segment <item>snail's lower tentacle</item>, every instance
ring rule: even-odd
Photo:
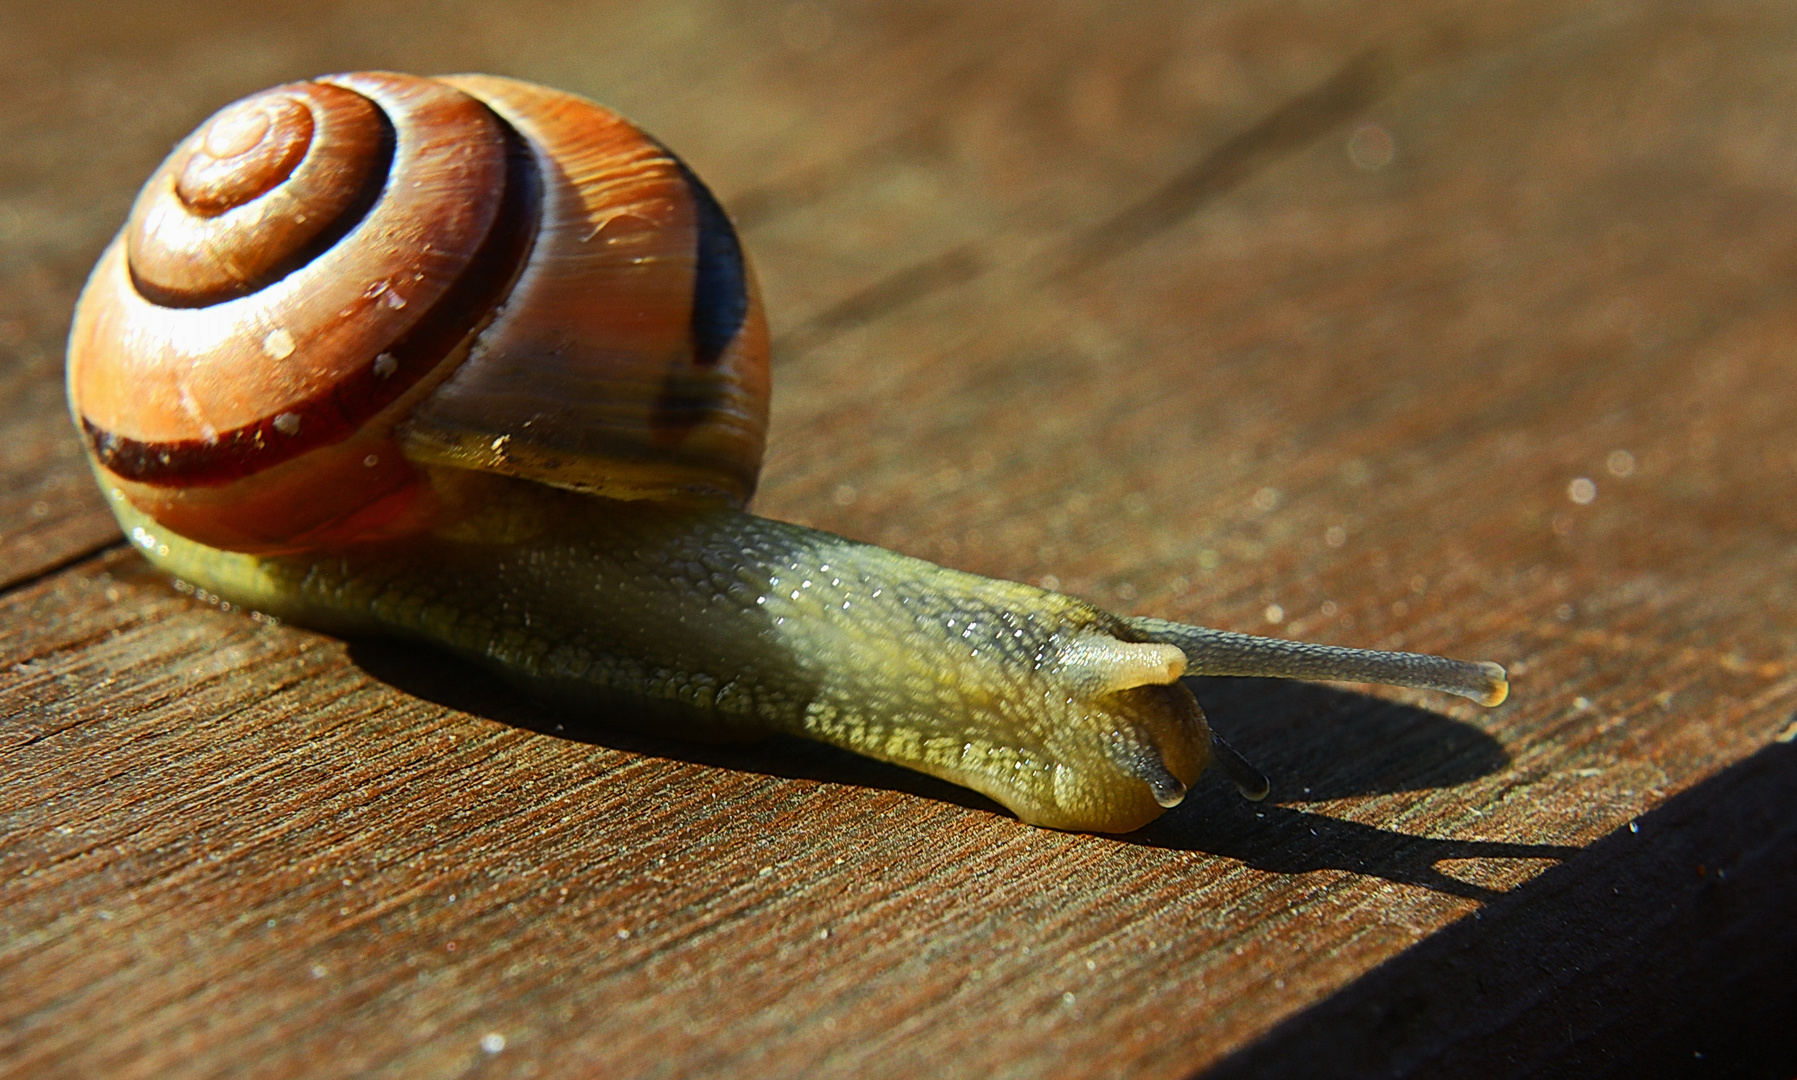
[[[1243,797],[1251,801],[1260,801],[1269,794],[1271,786],[1266,775],[1245,758],[1213,731],[1211,738],[1211,761],[1231,779]]]
[[[1151,641],[1176,645],[1187,655],[1187,675],[1274,677],[1375,683],[1441,691],[1469,698],[1487,707],[1501,704],[1509,694],[1506,669],[1492,662],[1463,661],[1430,655],[1347,648],[1221,631],[1149,617],[1125,619],[1127,625]]]

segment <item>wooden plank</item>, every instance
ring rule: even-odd
[[[283,78],[355,66],[506,70],[617,102],[682,151],[744,215],[782,344],[775,429],[760,509],[997,576],[1049,581],[1114,608],[1321,640],[1485,655],[1512,664],[1517,694],[1495,714],[1416,695],[1211,679],[1198,688],[1215,722],[1273,775],[1276,804],[1250,808],[1210,781],[1160,824],[1126,839],[1044,833],[930,781],[808,747],[713,750],[571,729],[424,655],[252,622],[171,592],[122,549],[81,559],[110,533],[86,494],[60,519],[5,526],[38,554],[0,601],[0,986],[0,1070],[26,1075],[323,1075],[418,1072],[794,1075],[1180,1075],[1327,1050],[1337,1022],[1403,979],[1435,986],[1488,903],[1510,940],[1591,913],[1615,848],[1574,853],[1716,774],[1724,805],[1744,772],[1720,772],[1785,731],[1797,694],[1793,642],[1791,299],[1790,14],[1772,5],[1488,4],[1476,15],[1424,3],[1336,8],[1036,5],[726,6],[440,5],[419,25],[381,8],[363,25],[239,7],[212,20],[129,7],[103,28],[9,7],[0,51],[16,149],[0,165],[22,244],[5,248],[10,442],[5,491],[87,490],[56,404],[55,346],[81,273],[162,148],[220,101]],[[1460,1046],[1471,1020],[1448,1009],[1439,1046]],[[1652,874],[1639,878],[1652,899],[1683,895]],[[1531,994],[1557,972],[1509,973]]]
[[[1628,830],[1618,830],[1580,855],[1368,974],[1318,1007],[1285,1022],[1207,1073],[1207,1077],[1432,1075],[1466,1077],[1570,1074],[1625,1077],[1673,1071],[1720,1076],[1783,1076],[1797,1063],[1797,1036],[1789,1032],[1789,973],[1797,959],[1797,933],[1788,916],[1797,881],[1797,746],[1775,744],[1669,801]]]
[[[0,429],[7,434],[0,446],[0,588],[11,586],[86,555],[118,539],[118,531],[91,481],[68,417],[61,386],[62,351],[75,296],[103,242],[117,227],[131,195],[117,177],[135,175],[152,160],[136,140],[94,141],[97,174],[76,169],[64,126],[73,107],[71,86],[16,55],[24,43],[0,29],[0,53],[8,62],[0,80],[0,96],[8,105],[0,114]]]
[[[0,378],[0,408],[8,414],[0,424],[5,433],[5,467],[0,470],[0,588],[16,585],[120,541],[119,531],[92,480],[64,408],[61,381],[32,369],[40,366],[28,362],[19,378]]]

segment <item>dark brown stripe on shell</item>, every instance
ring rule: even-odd
[[[706,185],[683,163],[676,159],[695,204],[697,247],[691,323],[695,363],[707,367],[714,366],[739,333],[747,317],[749,300],[741,245],[732,223]]]
[[[208,486],[228,483],[350,436],[368,419],[392,403],[433,368],[498,306],[522,270],[535,235],[541,200],[541,184],[533,158],[522,137],[498,115],[493,116],[507,139],[505,188],[495,221],[464,272],[411,328],[381,351],[396,364],[383,375],[376,373],[375,355],[333,387],[277,415],[205,440],[144,442],[106,431],[82,416],[83,430],[97,460],[111,472],[127,480],[162,486]]]
[[[720,408],[727,388],[711,371],[738,336],[747,318],[749,302],[746,274],[740,242],[731,221],[705,184],[677,157],[675,158],[694,203],[697,248],[690,323],[693,367],[670,370],[663,380],[650,422],[657,436],[665,442],[676,442]]]

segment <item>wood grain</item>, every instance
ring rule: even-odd
[[[22,1076],[1131,1076],[1367,1074],[1533,1075],[1568,1061],[1591,1073],[1791,1071],[1788,980],[1792,797],[1797,500],[1797,120],[1797,15],[1775,3],[1343,4],[561,3],[487,0],[481,4],[116,5],[103,17],[0,4],[0,698],[0,1073]],[[720,751],[573,727],[422,651],[333,639],[216,610],[163,584],[117,542],[60,406],[60,344],[79,283],[156,160],[218,104],[277,81],[358,67],[497,71],[584,92],[621,108],[680,151],[736,214],[760,271],[777,340],[775,425],[758,510],[996,576],[1044,582],[1119,610],[1324,641],[1488,657],[1511,666],[1513,699],[1495,712],[1418,693],[1208,679],[1196,688],[1217,726],[1273,776],[1273,801],[1250,807],[1211,778],[1162,822],[1124,839],[1043,832],[935,782],[798,743]]]

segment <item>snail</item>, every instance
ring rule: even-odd
[[[234,605],[337,634],[418,637],[495,668],[536,696],[656,735],[723,741],[795,733],[982,791],[1026,822],[1065,830],[1132,831],[1178,803],[1208,764],[1218,764],[1250,798],[1266,794],[1266,780],[1212,734],[1182,675],[1227,674],[1379,682],[1447,691],[1495,706],[1508,692],[1500,665],[1295,643],[1106,612],[1071,596],[962,572],[745,511],[764,451],[769,340],[755,279],[731,223],[707,188],[676,156],[622,118],[578,96],[503,78],[352,73],[279,86],[224,108],[178,146],[150,179],[84,288],[71,328],[67,374],[70,406],[97,478],[125,532],[159,568]]]

